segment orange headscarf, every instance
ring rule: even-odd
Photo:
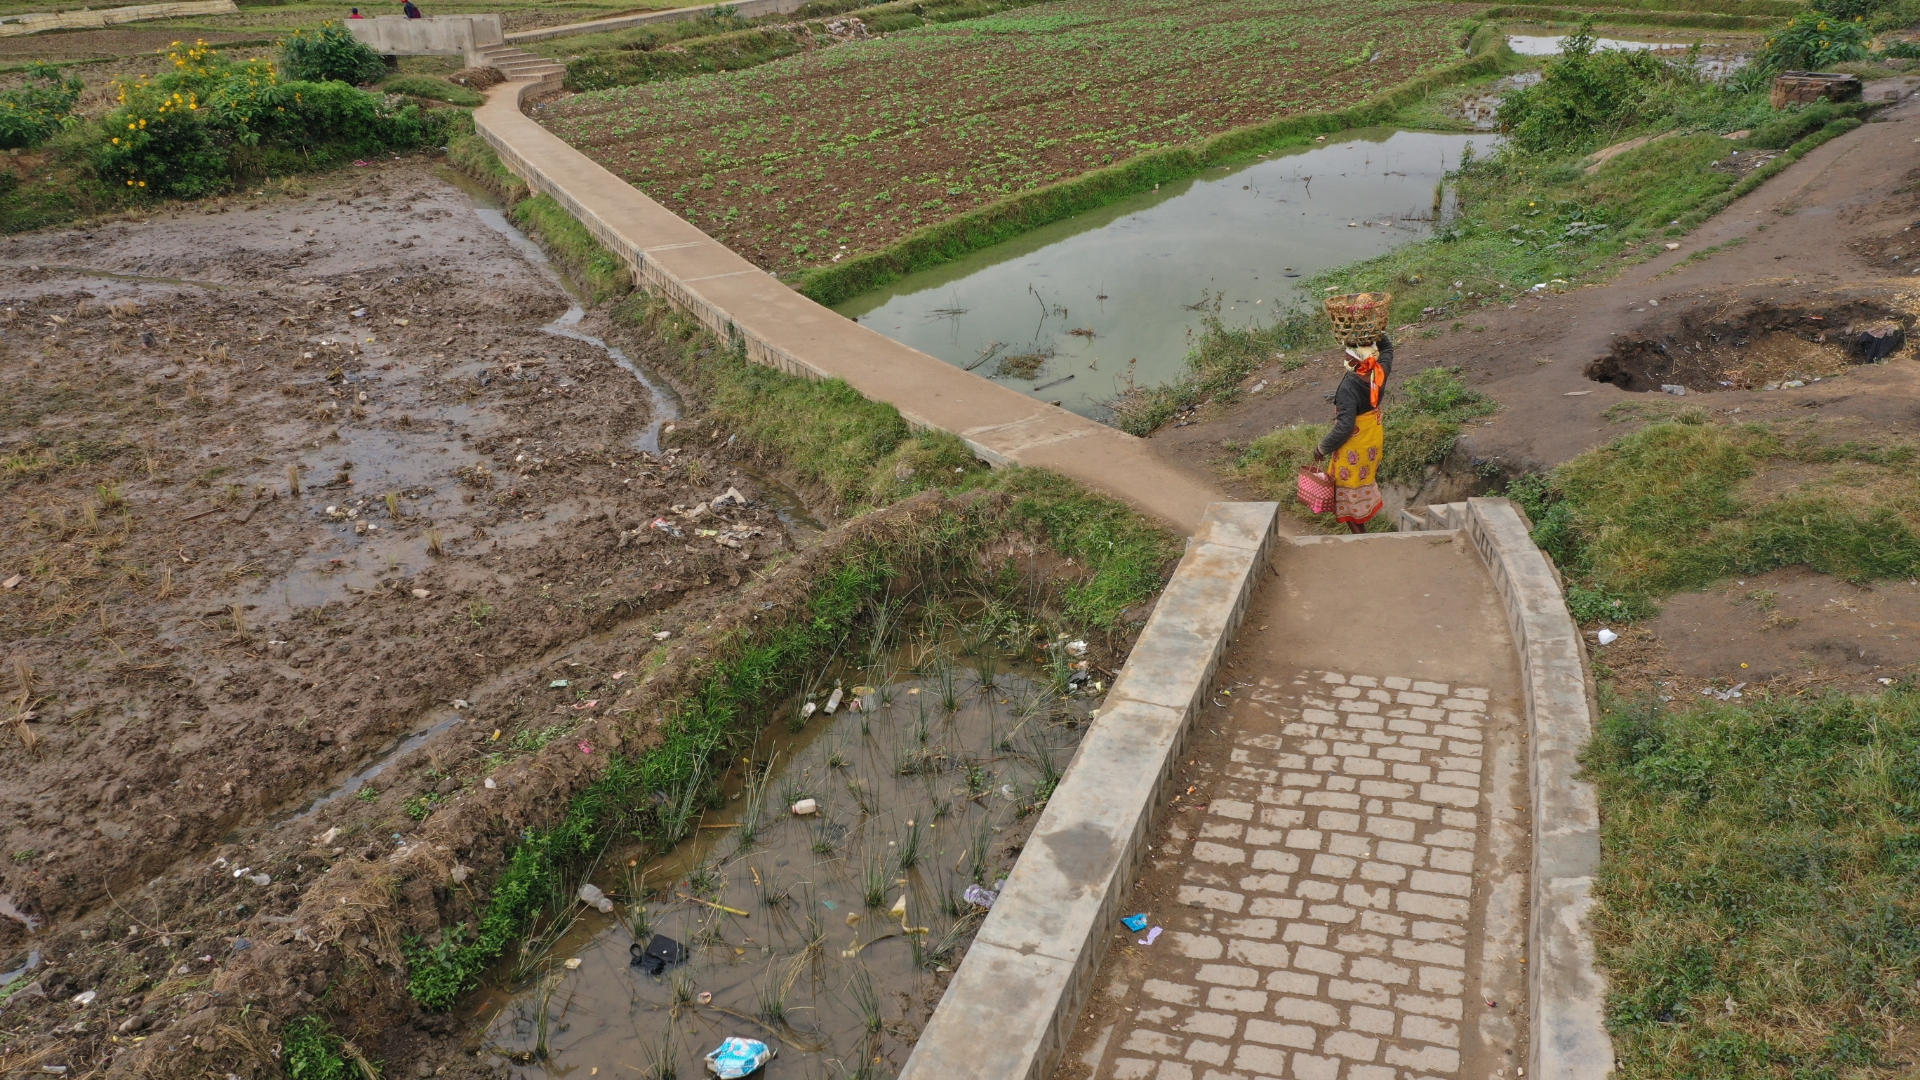
[[[1348,349],[1345,364],[1348,370],[1359,376],[1369,384],[1372,408],[1378,408],[1386,374],[1377,359],[1378,349],[1374,346],[1368,346],[1358,349]]]

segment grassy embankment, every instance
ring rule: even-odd
[[[800,614],[717,642],[695,687],[666,709],[650,750],[610,762],[599,779],[572,798],[558,823],[532,832],[513,849],[505,873],[492,885],[474,931],[454,927],[437,944],[409,946],[410,992],[425,1007],[444,1010],[549,909],[612,836],[638,836],[664,848],[683,834],[687,823],[662,814],[650,794],[705,784],[703,767],[752,736],[751,719],[852,631],[900,573],[964,572],[984,545],[1014,530],[1033,537],[1091,571],[1058,594],[1060,627],[1095,630],[1114,627],[1122,611],[1152,595],[1164,581],[1178,548],[1172,537],[1123,506],[1048,473],[1017,469],[990,473],[951,435],[912,432],[893,407],[865,400],[840,381],[808,381],[757,365],[654,298],[637,295],[622,303],[616,316],[641,328],[658,345],[652,359],[663,364],[700,402],[696,426],[734,433],[744,449],[851,513],[887,506],[929,489],[960,497],[934,516],[846,545],[811,583]],[[565,266],[591,269],[611,258],[566,215],[545,211],[522,217]],[[453,154],[469,171],[510,193],[514,190],[477,140],[457,140]]]

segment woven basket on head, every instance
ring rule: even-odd
[[[1366,292],[1326,298],[1324,302],[1325,310],[1332,324],[1335,336],[1343,346],[1357,347],[1375,344],[1384,334],[1388,324],[1392,294],[1384,292]]]

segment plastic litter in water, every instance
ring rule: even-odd
[[[708,1072],[723,1080],[738,1080],[758,1070],[774,1056],[774,1050],[761,1041],[730,1036],[704,1058]]]
[[[687,950],[679,942],[656,933],[644,948],[637,941],[630,945],[630,963],[652,975],[660,975],[667,967],[677,965],[687,959]]]
[[[601,889],[594,885],[587,883],[580,886],[577,895],[582,902],[594,907],[603,913],[611,912],[614,906],[613,901],[605,895]]]
[[[1145,912],[1125,917],[1121,920],[1124,926],[1130,931],[1137,933],[1142,932],[1148,927],[1148,917]]]
[[[988,889],[978,884],[969,884],[963,892],[963,899],[970,903],[983,908],[991,908],[998,898],[997,890]]]

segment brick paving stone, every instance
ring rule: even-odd
[[[1143,1006],[1116,1032],[1117,1047],[1094,1080],[1454,1080],[1460,1068],[1463,1027],[1473,1015],[1463,996],[1469,959],[1468,921],[1485,898],[1475,889],[1487,775],[1481,764],[1490,697],[1487,689],[1403,677],[1316,671],[1267,696],[1281,733],[1240,733],[1205,814],[1173,825],[1165,852],[1179,855],[1181,908],[1165,915],[1167,935],[1151,953],[1137,999]]]

